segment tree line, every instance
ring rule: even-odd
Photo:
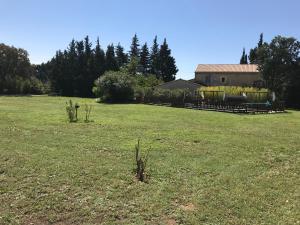
[[[95,80],[101,76],[107,71],[119,71],[125,68],[128,73],[133,76],[137,74],[141,74],[145,76],[149,76],[149,74],[154,74],[156,78],[165,81],[170,81],[175,79],[177,69],[174,57],[172,57],[170,49],[165,38],[161,45],[158,44],[156,36],[150,50],[146,42],[141,47],[136,33],[132,39],[132,41],[129,52],[125,52],[124,48],[119,43],[116,47],[114,44],[109,44],[104,52],[99,42],[99,37],[94,48],[87,35],[84,40],[78,41],[72,40],[67,49],[63,51],[59,50],[53,58],[48,62],[40,66],[38,73],[46,75],[51,82],[53,91],[65,96],[73,96],[90,97],[94,96],[92,90]]]
[[[36,75],[36,66],[31,64],[28,57],[28,52],[23,49],[5,45],[6,44],[0,44],[0,94],[40,94],[45,92],[48,88],[48,82],[42,82]]]
[[[278,97],[282,100],[284,100],[287,105],[288,106],[300,108],[300,42],[296,38],[290,37],[277,36],[272,39],[269,43],[264,41],[263,34],[260,34],[259,40],[257,44],[254,48],[250,49],[249,56],[245,53],[245,48],[240,61],[241,64],[248,64],[248,59],[250,64],[257,64],[260,72],[267,88],[275,92]]]

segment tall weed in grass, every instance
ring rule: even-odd
[[[85,113],[85,120],[83,121],[87,122],[90,122],[90,116],[92,108],[92,105],[85,104],[85,109],[84,107]]]
[[[136,168],[135,173],[136,171],[136,177],[139,181],[144,182],[146,182],[147,175],[146,170],[147,163],[150,149],[149,148],[144,158],[141,154],[140,139],[138,139],[138,142],[135,147],[135,152]]]

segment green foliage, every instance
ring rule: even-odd
[[[78,121],[77,112],[79,107],[80,107],[78,103],[73,104],[72,100],[68,100],[70,101],[66,102],[66,110],[69,121],[70,122],[76,122]]]
[[[94,94],[98,97],[101,98],[102,101],[107,102],[124,102],[133,101],[134,97],[134,93],[135,81],[131,76],[124,72],[120,71],[108,71],[102,76],[98,78],[95,82],[95,86],[93,89]]]
[[[245,48],[243,48],[243,52],[240,60],[240,64],[248,64],[248,57],[246,53],[245,52]]]
[[[43,65],[42,71],[44,76],[48,77],[51,82],[51,88],[53,92],[66,96],[78,96],[89,97],[93,96],[92,89],[95,79],[100,76],[105,72],[107,66],[110,68],[115,68],[114,53],[111,52],[114,51],[113,46],[109,46],[107,53],[109,62],[106,63],[104,50],[102,50],[99,42],[99,38],[97,39],[95,48],[93,48],[88,36],[83,40],[75,41],[74,39],[71,41],[67,49],[63,51],[58,50],[52,60]]]
[[[135,154],[136,168],[135,173],[136,171],[136,177],[139,181],[144,182],[146,182],[147,175],[146,170],[150,149],[148,149],[148,151],[144,157],[142,156],[141,155],[140,139],[138,139],[138,142],[135,147]]]
[[[157,73],[158,78],[159,78],[166,82],[170,81],[175,80],[175,76],[178,71],[177,66],[176,68],[175,58],[171,56],[171,51],[168,46],[166,39],[164,39],[164,41],[162,45],[160,46],[158,62],[158,75]]]
[[[294,89],[299,88],[300,80],[299,74],[300,68],[300,42],[295,39],[291,37],[290,38],[278,36],[272,40],[270,44],[265,43],[264,45],[259,48],[258,54],[258,58],[262,58],[264,60],[259,60],[259,68],[266,83],[268,88],[276,93],[277,96],[288,101],[287,96],[289,96],[289,91]],[[300,99],[292,98],[300,103]]]
[[[268,90],[269,89],[261,88],[262,89],[251,87],[230,86],[212,86],[208,87],[203,87],[199,88],[198,92],[200,96],[205,99],[223,101],[225,96],[240,96],[244,94],[247,96],[247,101],[250,102],[265,102],[269,100],[270,98],[270,94]]]
[[[150,72],[150,55],[149,50],[146,42],[142,47],[140,55],[140,64],[142,68],[143,73],[145,74]]]
[[[258,53],[259,49],[263,46],[264,43],[263,38],[263,33],[261,33],[260,36],[259,41],[256,47],[252,49],[250,49],[249,56],[250,65],[251,64],[258,64],[259,62]]]
[[[134,98],[137,103],[143,103],[145,100],[145,88],[140,86],[136,86],[134,90]]]
[[[125,52],[123,47],[119,43],[115,48],[113,44],[108,45],[106,51],[102,50],[98,38],[94,49],[88,36],[79,41],[72,40],[67,49],[57,51],[55,56],[48,62],[36,67],[38,76],[44,79],[50,80],[51,87],[51,91],[60,95],[69,96],[94,97],[93,85],[96,79],[101,76],[107,71],[122,71],[125,69],[129,74],[134,75],[141,74],[146,76],[150,73],[162,80],[167,81],[173,80],[178,70],[176,66],[174,57],[171,56],[171,52],[165,39],[160,47],[157,42],[156,36],[150,54],[147,44],[144,44],[141,49],[136,33],[133,38],[129,53]]]
[[[97,74],[97,76],[98,76],[102,75],[105,71],[105,54],[103,50],[102,50],[100,45],[99,38],[97,38],[95,50],[94,48],[94,57],[93,64],[92,69],[93,67],[93,73]]]
[[[115,54],[114,45],[112,44],[110,45],[108,45],[106,53],[106,65],[105,67],[106,71],[115,71],[119,70],[119,68],[117,60],[115,56]]]
[[[136,82],[137,85],[143,87],[154,87],[158,85],[163,83],[163,81],[159,79],[158,80],[154,74],[146,74],[144,75],[137,75],[135,76]]]
[[[128,56],[124,51],[124,49],[120,44],[119,42],[116,48],[116,60],[119,68],[123,67],[124,66],[128,63]]]
[[[134,75],[136,75],[138,73],[139,69],[139,58],[137,57],[132,56],[129,63],[126,66],[126,70],[129,74]]]
[[[294,107],[300,107],[300,102],[299,97],[300,91],[300,42],[292,37],[288,37],[276,36],[270,43],[264,42],[263,37],[261,33],[259,41],[256,47],[250,50],[249,59],[251,64],[259,64],[259,69],[261,73],[266,84],[267,88],[276,93],[277,98],[286,102],[287,106]]]
[[[130,60],[132,60],[132,58],[139,58],[140,56],[139,41],[136,33],[132,39],[132,42],[130,48],[130,53],[129,51],[130,56]]]
[[[151,73],[157,75],[155,76],[159,77],[159,46],[157,40],[157,36],[155,36],[151,50],[150,59],[150,71]]]
[[[35,71],[35,67],[31,65],[29,60],[27,51],[23,49],[12,47],[2,44],[0,44],[0,94],[42,94],[48,91],[45,84],[40,80],[36,77]]]

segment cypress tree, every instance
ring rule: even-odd
[[[263,33],[261,33],[260,36],[260,38],[257,46],[258,48],[262,46],[263,44]]]
[[[171,56],[171,51],[168,46],[166,39],[164,39],[164,41],[162,45],[160,46],[158,63],[159,67],[159,78],[161,78],[166,82],[170,81],[175,80],[176,73],[178,72],[178,69],[177,69],[174,57]]]
[[[253,48],[255,49],[250,49],[249,56],[250,65],[251,64],[256,64],[257,62],[257,47]]]
[[[243,52],[240,60],[240,64],[248,64],[247,55],[245,52],[245,48],[243,48]]]
[[[258,62],[258,52],[259,48],[261,48],[262,47],[264,42],[263,39],[263,33],[261,33],[260,36],[259,41],[257,45],[258,46],[253,49],[250,49],[249,56],[250,65],[251,64],[257,64]]]
[[[146,42],[142,47],[140,55],[140,64],[142,67],[143,73],[146,74],[144,73],[149,73],[150,71],[150,55],[149,50]]]
[[[245,54],[244,59],[244,64],[248,64],[248,56],[249,55]]]

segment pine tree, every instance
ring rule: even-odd
[[[90,57],[92,53],[92,48],[91,50],[92,44],[91,42],[90,44],[89,38],[87,35],[84,40],[84,48],[86,60],[88,60]]]
[[[164,41],[162,45],[160,47],[158,60],[159,68],[158,67],[159,73],[159,78],[161,78],[166,82],[171,81],[175,79],[175,76],[178,71],[178,69],[177,69],[174,57],[171,56],[171,51],[168,46],[166,39],[164,39]]]
[[[118,65],[118,67],[122,67],[128,63],[128,56],[125,52],[124,54],[124,49],[120,44],[119,42],[116,48],[116,58]]]
[[[105,69],[108,71],[110,70],[117,71],[119,69],[117,61],[115,55],[114,45],[112,44],[110,45],[108,45],[106,53],[106,65]]]
[[[132,39],[132,41],[130,49],[130,59],[132,59],[134,57],[139,58],[140,56],[139,41],[137,36],[136,33]]]
[[[94,53],[92,49],[92,44],[89,40],[89,38],[87,35],[84,40],[84,61],[83,76],[82,80],[80,96],[87,97],[93,96],[92,95],[92,89],[94,80],[98,77],[94,75],[94,62],[93,64],[94,57]]]
[[[103,74],[104,74],[105,70],[105,54],[103,50],[102,50],[99,42],[99,38],[97,38],[96,44],[94,52],[94,72],[97,77],[98,77]]]
[[[86,68],[85,70],[85,46],[84,41],[79,41],[77,42],[76,43],[76,49],[77,55],[78,61],[77,59],[78,66],[78,70],[75,77],[74,78],[74,89],[73,95],[78,96],[82,96],[83,90],[82,84],[83,86],[85,79]]]
[[[64,68],[65,72],[64,73],[62,76],[64,76],[66,81],[66,84],[64,90],[68,93],[65,95],[69,95],[72,96],[74,91],[74,78],[77,77],[78,69],[78,58],[76,50],[76,43],[74,39],[70,42],[70,43],[68,48],[66,52],[66,56],[65,63],[66,67]]]
[[[150,55],[149,50],[146,42],[142,47],[140,55],[140,64],[142,67],[143,73],[146,74],[144,73],[149,73],[150,71]]]
[[[159,46],[157,42],[157,36],[155,36],[151,50],[150,61],[150,73],[155,74],[158,78],[159,74]]]

